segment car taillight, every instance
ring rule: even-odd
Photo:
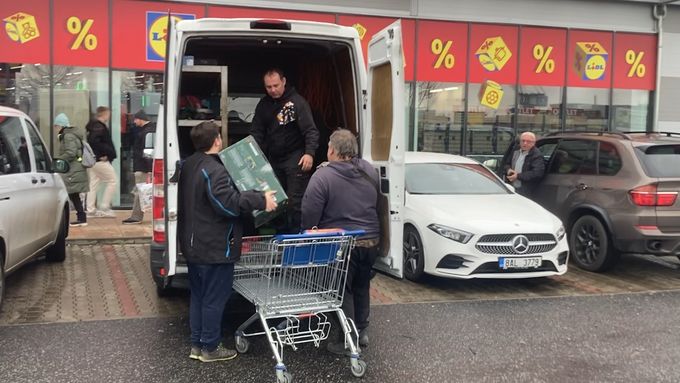
[[[166,239],[165,226],[165,219],[164,215],[165,207],[164,182],[164,164],[162,159],[155,159],[153,165],[153,196],[152,213],[153,241],[157,243],[164,243]]]
[[[675,202],[678,192],[658,192],[656,184],[647,185],[641,186],[630,191],[631,198],[634,203],[639,206],[672,206]]]

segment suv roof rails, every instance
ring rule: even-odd
[[[626,134],[655,134],[666,135],[666,137],[676,136],[680,136],[680,132],[659,131],[649,132],[644,132],[641,131],[637,132],[629,132]]]
[[[591,134],[595,134],[600,136],[607,135],[611,135],[616,136],[630,141],[630,137],[626,134],[620,132],[602,131],[574,130],[576,131],[553,132],[544,137],[549,137],[558,135],[575,134],[582,134],[586,133]]]

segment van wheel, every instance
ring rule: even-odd
[[[619,254],[613,249],[610,236],[607,230],[600,220],[596,217],[591,215],[586,215],[579,218],[571,228],[569,240],[573,261],[581,268],[589,271],[598,272],[605,271],[613,266],[618,259]]]
[[[60,223],[60,227],[58,235],[55,243],[51,247],[46,250],[46,260],[50,262],[62,262],[65,260],[66,250],[66,241],[68,222],[68,211],[69,210],[65,209]]]
[[[160,283],[156,282],[156,290],[157,296],[163,298],[171,296],[173,290],[171,286],[171,282],[170,281],[165,285],[164,286],[162,282]]]
[[[404,275],[408,280],[417,281],[421,278],[424,272],[424,262],[423,243],[417,231],[413,226],[408,225],[404,228],[403,251],[403,265]]]

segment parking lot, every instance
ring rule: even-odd
[[[48,263],[39,258],[7,278],[6,300],[0,315],[0,325],[83,321],[126,318],[173,317],[185,315],[188,310],[188,293],[180,289],[167,298],[158,298],[148,267],[148,245],[129,243],[74,243],[69,246],[66,261],[61,264]],[[564,276],[522,280],[471,280],[467,281],[429,278],[418,284],[378,274],[372,284],[372,301],[374,305],[475,300],[496,300],[570,296],[599,295],[680,290],[680,262],[674,257],[624,256],[616,269],[604,274],[584,272],[573,266]]]

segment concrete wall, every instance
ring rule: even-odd
[[[661,67],[660,72],[661,77],[660,81],[659,98],[659,130],[664,131],[673,131],[680,132],[680,6],[672,6],[668,8],[668,13],[663,22]]]

